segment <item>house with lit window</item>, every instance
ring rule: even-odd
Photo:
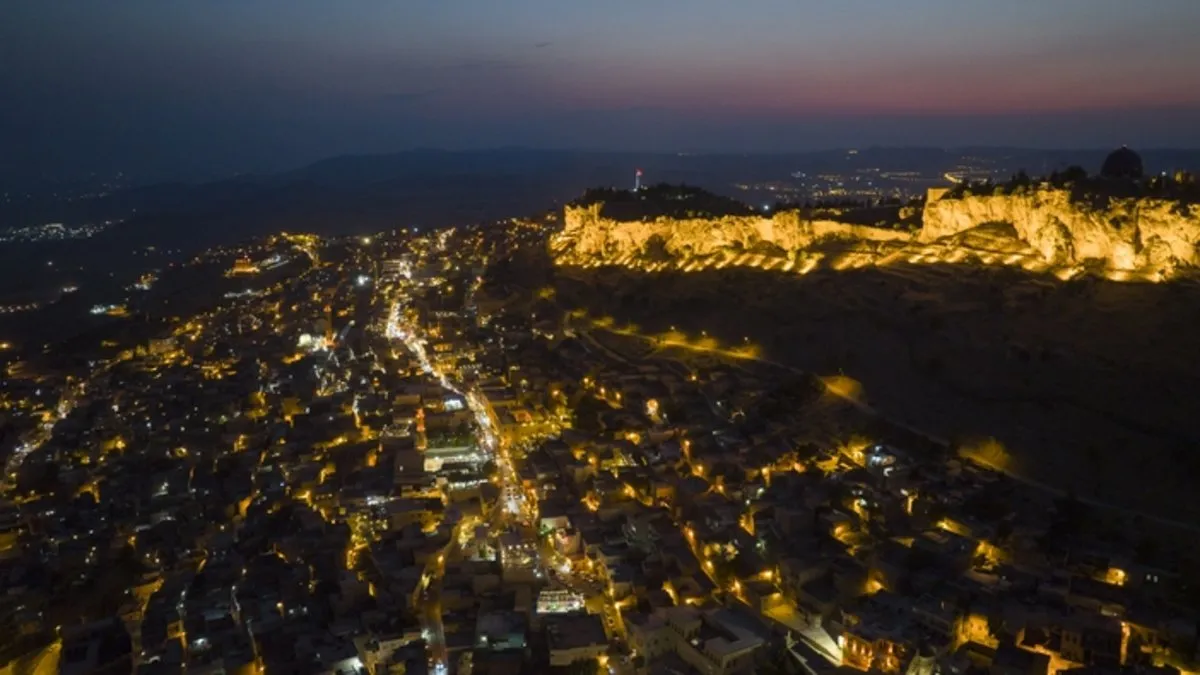
[[[836,623],[840,629],[837,640],[842,652],[842,665],[865,671],[874,671],[886,673],[898,673],[911,659],[915,648],[923,637],[913,617],[911,603],[904,597],[883,591],[874,595],[864,597],[852,608],[843,608]]]

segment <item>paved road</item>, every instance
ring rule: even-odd
[[[425,348],[426,340],[414,326],[402,325],[400,321],[400,302],[394,302],[390,307],[386,334],[391,339],[402,341],[408,350],[418,361],[424,371],[434,376],[447,389],[462,395],[475,418],[476,440],[480,448],[492,456],[499,469],[501,494],[506,493],[506,488],[513,488],[517,494],[523,494],[511,454],[497,432],[497,427],[484,397],[477,388],[452,381],[447,375],[437,370],[428,356]],[[451,540],[429,567],[430,581],[422,595],[423,607],[421,614],[422,627],[429,649],[435,675],[448,672],[450,666],[444,631],[443,612],[440,595],[446,564],[458,559],[461,554],[459,543],[459,526],[451,532]],[[498,520],[493,513],[485,518],[484,522],[508,523],[514,514],[498,505]]]

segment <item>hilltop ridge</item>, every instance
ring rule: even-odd
[[[1081,181],[1064,183],[1045,181],[1020,185],[930,189],[922,203],[891,208],[785,208],[759,213],[744,204],[697,189],[656,187],[642,192],[593,191],[564,207],[563,228],[550,243],[558,264],[589,266],[619,264],[655,269],[746,265],[786,271],[810,269],[821,262],[837,269],[898,262],[930,262],[1006,264],[1070,276],[1086,269],[1119,280],[1160,280],[1200,267],[1200,202],[1173,194],[1128,194],[1131,190],[1098,191],[1093,184],[1081,195]]]

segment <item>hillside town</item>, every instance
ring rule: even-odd
[[[1105,528],[1105,514],[1079,501],[1019,482],[845,401],[815,377],[720,350],[697,350],[640,338],[581,308],[559,306],[553,288],[526,281],[515,253],[544,247],[550,224],[523,220],[494,226],[329,239],[285,234],[200,256],[143,291],[152,298],[174,273],[196,275],[213,298],[191,314],[174,295],[138,336],[82,357],[69,374],[11,362],[1,395],[15,438],[5,469],[0,535],[1,616],[9,642],[2,659],[34,672],[415,674],[562,673],[869,673],[1029,675],[1192,672],[1200,661],[1194,567],[1148,523],[1141,539]]]

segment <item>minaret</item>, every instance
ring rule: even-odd
[[[640,191],[641,187],[642,170],[639,167],[635,172],[635,182],[633,191],[636,192]]]

